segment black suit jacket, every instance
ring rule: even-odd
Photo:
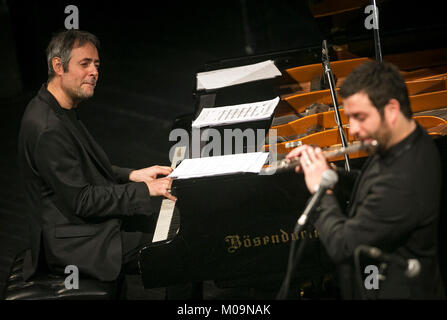
[[[63,271],[67,265],[76,265],[81,273],[106,281],[117,279],[121,268],[122,246],[120,232],[121,216],[151,213],[149,192],[145,182],[135,183],[128,180],[131,169],[121,168],[112,165],[103,150],[94,140],[82,124],[75,126],[53,96],[46,88],[46,83],[27,107],[23,116],[19,135],[18,162],[30,208],[31,222],[30,227],[31,249],[26,255],[24,265],[24,277],[27,279],[35,272],[42,243],[47,264],[55,272]]]
[[[415,298],[443,298],[444,294],[437,256],[437,238],[441,181],[441,169],[438,151],[431,137],[427,135],[423,128],[418,127],[402,141],[385,152],[377,154],[370,158],[357,182],[347,215],[342,213],[335,197],[331,195],[324,195],[319,211],[319,217],[315,223],[321,239],[329,254],[344,272],[343,286],[346,298],[360,298],[352,263],[353,253],[360,244],[378,247],[384,251],[404,259],[417,258],[421,264],[421,272],[418,277],[410,279],[405,276],[403,270],[397,265],[389,264],[385,282],[381,282],[376,297],[404,299]]]

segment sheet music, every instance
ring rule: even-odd
[[[229,106],[210,108],[203,108],[196,120],[192,124],[192,128],[198,128],[206,126],[212,126],[244,122],[266,119],[268,119],[273,113],[281,98],[277,97],[275,99],[258,102]]]
[[[208,89],[216,89],[253,81],[273,78],[281,75],[281,73],[272,60],[244,66],[216,70],[199,73],[197,75],[197,90]]]
[[[267,158],[269,153],[259,152],[255,152],[251,153],[235,154],[209,157],[189,159],[183,160],[180,164],[169,176],[176,179],[185,179],[198,177],[213,176],[246,172],[259,173]]]

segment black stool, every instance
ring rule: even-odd
[[[89,278],[79,276],[79,289],[67,289],[64,282],[67,275],[46,274],[40,273],[37,274],[27,281],[23,280],[23,264],[25,252],[21,252],[16,258],[13,264],[8,280],[5,291],[5,300],[92,300],[97,299],[106,300],[118,298],[118,281],[108,282],[104,282]]]

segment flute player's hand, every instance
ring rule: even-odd
[[[303,145],[292,150],[286,157],[288,159],[300,157],[300,165],[295,168],[296,173],[304,172],[305,177],[306,185],[308,189],[313,194],[321,182],[321,177],[324,170],[330,169],[329,165],[327,161],[322,152],[321,147],[314,148],[308,145]]]

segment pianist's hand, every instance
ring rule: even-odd
[[[330,169],[329,165],[320,148],[314,148],[308,145],[303,145],[291,151],[285,158],[291,159],[290,158],[300,157],[300,166],[297,166],[295,170],[297,173],[304,172],[305,177],[306,185],[308,189],[313,194],[321,182],[321,177],[324,170]]]
[[[168,175],[173,171],[171,167],[165,166],[160,166],[156,165],[154,166],[132,171],[129,176],[129,180],[135,182],[149,181],[153,180],[157,178],[157,175]]]
[[[153,196],[163,196],[173,201],[177,201],[177,198],[171,194],[171,192],[172,178],[164,177],[165,178],[154,179],[150,181],[144,181],[148,187],[150,195]]]

